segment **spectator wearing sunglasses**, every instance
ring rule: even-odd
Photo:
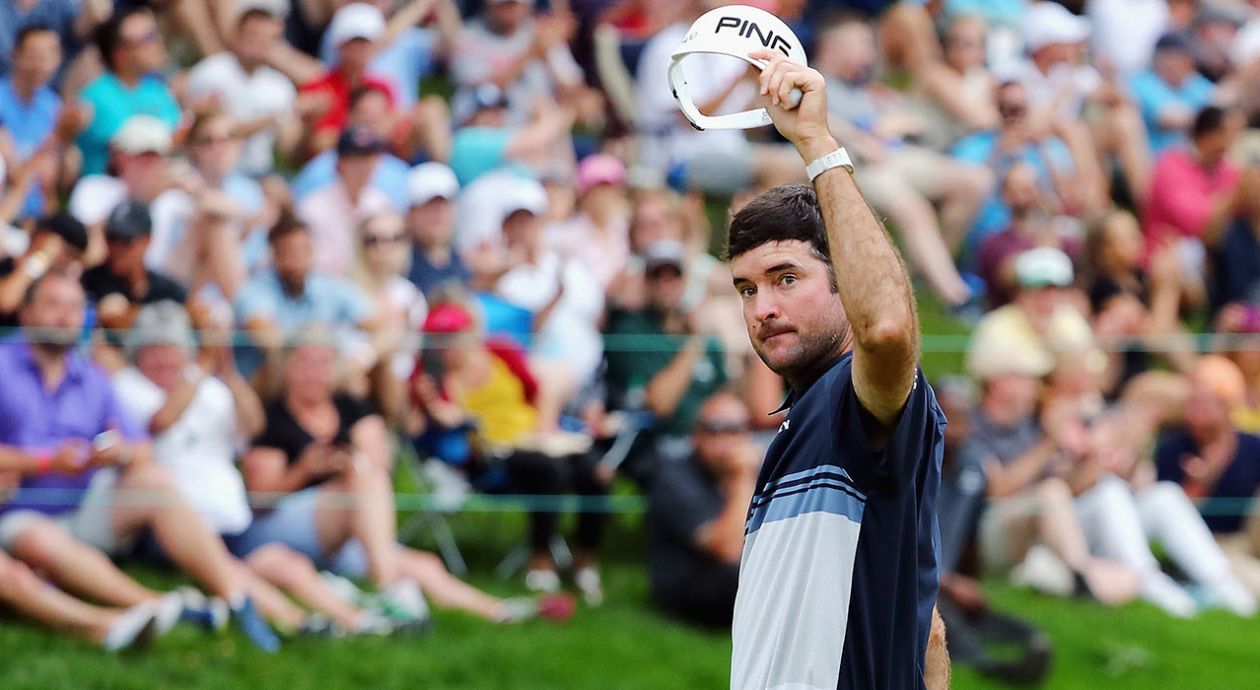
[[[652,599],[660,608],[684,620],[704,626],[727,627],[731,623],[743,544],[745,518],[755,486],[762,451],[752,443],[748,409],[734,393],[718,392],[703,403],[693,429],[694,453],[676,462],[663,463],[650,489],[648,507],[648,568]]]
[[[132,115],[144,114],[156,117],[173,129],[180,120],[180,108],[167,84],[156,74],[166,64],[167,57],[152,10],[136,7],[117,13],[98,30],[97,43],[106,72],[86,86],[81,95],[82,102],[90,109],[91,121],[77,140],[83,159],[83,173],[98,174],[105,172],[109,156],[110,139]]]

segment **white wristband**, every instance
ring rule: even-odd
[[[821,173],[834,168],[843,167],[853,174],[854,167],[850,157],[845,148],[841,147],[836,150],[822,156],[809,163],[805,168],[811,184]]]

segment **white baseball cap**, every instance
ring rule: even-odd
[[[115,151],[128,154],[137,154],[153,152],[166,155],[172,147],[172,130],[165,122],[151,115],[137,114],[127,119],[122,126],[110,139],[110,145]]]
[[[1039,247],[1024,252],[1015,259],[1014,269],[1016,281],[1023,288],[1036,288],[1052,286],[1067,287],[1072,283],[1074,275],[1071,259],[1062,251],[1053,247]]]
[[[731,5],[714,9],[695,20],[683,40],[673,53],[668,75],[671,88],[684,114],[696,129],[748,129],[771,124],[770,116],[764,108],[716,116],[706,116],[699,111],[691,97],[688,82],[681,66],[687,55],[699,53],[719,54],[741,59],[760,69],[764,69],[766,62],[749,57],[749,52],[768,48],[782,51],[789,61],[803,65],[807,64],[806,52],[800,41],[783,21],[763,9],[742,5]]]
[[[385,17],[377,7],[363,2],[354,2],[343,7],[336,12],[328,29],[333,46],[338,46],[355,39],[377,40],[383,35],[386,29]]]
[[[1090,36],[1091,26],[1088,20],[1073,14],[1063,6],[1054,2],[1039,2],[1028,8],[1023,24],[1024,41],[1029,51],[1035,51],[1047,46],[1057,44],[1073,44],[1082,42]]]
[[[257,11],[264,12],[278,19],[283,20],[287,19],[290,13],[290,3],[286,0],[237,0],[237,17],[243,16],[246,12]]]
[[[501,222],[506,220],[513,214],[519,211],[526,211],[536,216],[541,216],[547,211],[549,200],[545,189],[540,182],[532,178],[522,176],[505,183],[500,191],[500,216]]]
[[[406,178],[406,190],[410,206],[421,206],[436,198],[454,200],[459,190],[459,183],[453,171],[447,165],[437,162],[426,162],[413,167]]]

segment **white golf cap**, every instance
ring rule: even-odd
[[[380,10],[373,5],[361,2],[354,2],[343,7],[336,12],[328,29],[333,46],[338,46],[355,39],[378,40],[386,31],[386,20]]]
[[[1057,44],[1072,44],[1082,42],[1090,36],[1091,26],[1088,20],[1073,14],[1063,6],[1055,2],[1039,2],[1028,8],[1023,24],[1024,41],[1029,51],[1035,51],[1047,46]]]
[[[1072,283],[1074,275],[1071,259],[1061,250],[1051,247],[1040,247],[1023,252],[1015,259],[1014,269],[1016,281],[1022,288],[1038,288],[1051,286],[1066,287]]]
[[[525,177],[517,177],[509,181],[505,181],[500,194],[500,215],[501,221],[505,221],[513,214],[519,211],[526,211],[536,216],[541,216],[546,212],[549,204],[547,193],[542,184],[533,178]]]
[[[750,52],[762,49],[780,50],[791,62],[807,65],[806,53],[800,41],[783,21],[763,9],[742,5],[731,5],[711,10],[694,21],[683,40],[673,54],[668,76],[673,93],[686,117],[698,129],[747,129],[772,124],[771,118],[764,108],[716,116],[706,116],[699,111],[691,97],[687,78],[682,69],[683,60],[689,55],[700,53],[720,54],[741,59],[760,69],[765,68],[765,62],[749,57]]]
[[[236,8],[238,17],[252,11],[260,11],[282,20],[287,19],[290,13],[290,2],[287,0],[237,0]]]
[[[413,167],[406,178],[406,190],[410,206],[421,206],[436,198],[443,198],[449,200],[454,200],[459,190],[459,183],[453,171],[447,165],[437,162],[426,162]]]
[[[115,151],[128,154],[137,154],[153,152],[166,155],[172,147],[172,130],[165,122],[151,115],[137,114],[127,119],[122,126],[110,139],[110,145]]]

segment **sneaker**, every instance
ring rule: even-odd
[[[158,608],[155,602],[146,602],[124,611],[109,627],[101,644],[106,651],[115,652],[130,648],[142,649],[148,647],[157,635],[155,616]]]
[[[364,592],[350,580],[344,577],[328,571],[321,571],[320,575],[325,584],[337,594],[340,598],[353,605],[359,605],[364,598]]]
[[[181,620],[184,609],[183,599],[178,591],[172,591],[151,602],[154,613],[154,619],[155,631],[158,636],[162,636],[166,634]]]
[[[1170,578],[1162,573],[1154,573],[1144,578],[1141,594],[1143,599],[1157,606],[1173,617],[1182,618],[1192,618],[1197,612],[1197,607],[1194,601],[1186,591]]]
[[[430,623],[430,615],[427,603],[418,585],[413,581],[404,579],[391,584],[378,594],[377,600],[379,611],[396,627],[409,629],[414,628],[427,629]]]
[[[593,567],[584,567],[578,569],[574,574],[574,584],[582,595],[585,604],[592,607],[600,606],[604,599],[601,577],[599,571]]]
[[[388,617],[378,611],[366,610],[360,614],[354,627],[350,632],[355,635],[362,636],[387,636],[395,632],[395,627]]]
[[[525,583],[526,589],[532,592],[543,593],[556,593],[560,588],[561,583],[559,577],[555,570],[549,569],[530,569],[525,576]]]
[[[1013,569],[1010,576],[1012,584],[1018,587],[1028,587],[1044,593],[1062,597],[1070,596],[1076,588],[1072,572],[1052,550],[1040,543],[1030,548],[1023,562]]]
[[[219,597],[206,597],[201,591],[189,586],[183,586],[171,593],[178,597],[181,607],[180,620],[196,624],[208,631],[221,631],[226,627],[230,617],[230,608],[226,600]]]
[[[273,654],[279,651],[281,643],[279,638],[258,612],[251,598],[245,596],[239,604],[231,608],[231,617],[250,641],[265,653]]]
[[[1248,618],[1255,614],[1257,610],[1257,603],[1255,597],[1238,581],[1231,578],[1216,583],[1208,588],[1210,599],[1212,603],[1241,617]]]
[[[304,621],[297,631],[298,635],[338,639],[346,636],[346,630],[326,615],[318,613],[311,613],[306,616]]]

